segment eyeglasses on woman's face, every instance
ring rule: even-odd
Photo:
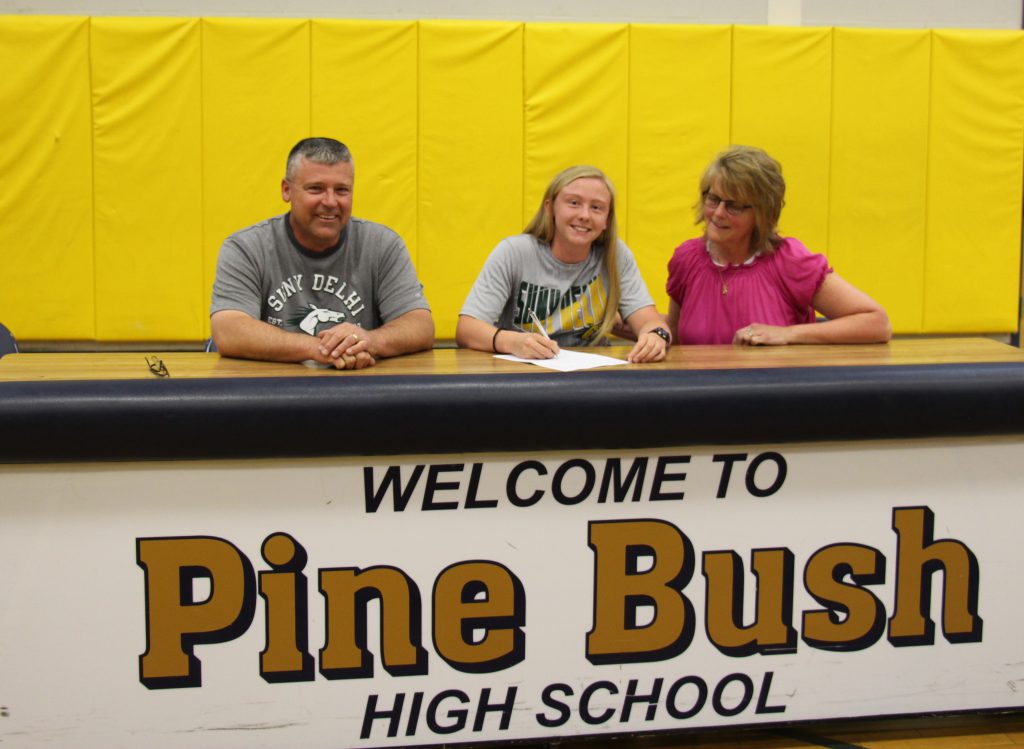
[[[726,212],[731,215],[735,216],[740,215],[754,207],[750,204],[741,203],[731,200],[724,200],[713,192],[708,191],[704,193],[704,206],[713,211],[717,209],[720,205],[724,205]]]

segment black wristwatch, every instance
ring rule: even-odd
[[[668,331],[661,327],[657,327],[647,332],[654,333],[664,340],[667,346],[671,346],[671,336]]]

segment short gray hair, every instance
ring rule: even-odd
[[[292,148],[287,158],[285,178],[288,182],[293,179],[302,159],[304,158],[316,163],[330,165],[338,163],[353,163],[352,155],[347,146],[339,141],[331,138],[317,137],[302,139]]]

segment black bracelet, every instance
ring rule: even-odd
[[[668,331],[661,327],[657,327],[645,332],[648,333],[652,333],[658,336],[665,342],[666,346],[666,350],[671,344],[671,335]]]
[[[496,347],[496,340],[499,333],[507,329],[502,327],[498,327],[495,332],[492,338],[492,350],[494,353],[498,353]]]

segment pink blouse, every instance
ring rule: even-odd
[[[667,293],[681,307],[676,341],[683,344],[714,344],[731,343],[736,331],[752,323],[782,326],[814,322],[815,314],[811,302],[831,268],[824,255],[812,253],[795,238],[785,238],[775,252],[759,255],[742,265],[717,266],[711,259],[703,237],[689,240],[678,247],[668,265]]]

